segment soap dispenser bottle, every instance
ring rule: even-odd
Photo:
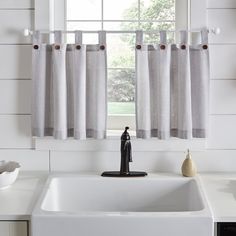
[[[197,171],[196,166],[192,159],[189,149],[188,149],[187,153],[186,158],[183,163],[182,166],[182,175],[186,177],[191,177],[195,176]]]

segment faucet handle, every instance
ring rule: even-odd
[[[130,140],[130,136],[128,132],[126,131],[130,128],[129,127],[125,127],[125,131],[122,133],[121,138],[122,141]]]

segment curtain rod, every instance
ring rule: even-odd
[[[107,33],[112,33],[116,34],[121,33],[135,33],[138,31],[130,30],[131,31],[125,30],[116,30],[118,31],[110,30],[102,30]],[[208,33],[212,33],[217,35],[220,34],[221,31],[219,27],[215,27],[217,28],[211,28],[207,29]],[[24,29],[23,33],[25,37],[32,35],[35,31],[28,29]],[[51,34],[55,33],[55,30],[41,30],[40,32],[44,34]],[[85,33],[98,33],[101,31],[95,30],[91,31],[87,30],[83,30],[80,32]],[[158,33],[162,30],[153,30],[151,31],[142,31],[145,33],[150,34],[154,33]],[[67,34],[72,34],[76,32],[77,31],[73,31],[69,30],[70,31],[62,31],[62,33]],[[201,29],[196,29],[198,30],[187,30],[187,32],[201,32]],[[167,30],[167,32],[171,32],[173,33],[182,31],[180,30]]]

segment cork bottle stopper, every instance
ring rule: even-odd
[[[196,168],[195,164],[192,159],[189,149],[188,149],[187,153],[186,158],[183,163],[182,166],[182,175],[186,177],[191,177],[195,176],[197,171]]]

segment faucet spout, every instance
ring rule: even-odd
[[[125,140],[123,144],[121,140],[121,160],[120,173],[123,174],[129,174],[130,170],[129,172],[129,162],[132,162],[132,151],[131,144],[130,140],[126,140],[126,142]]]

